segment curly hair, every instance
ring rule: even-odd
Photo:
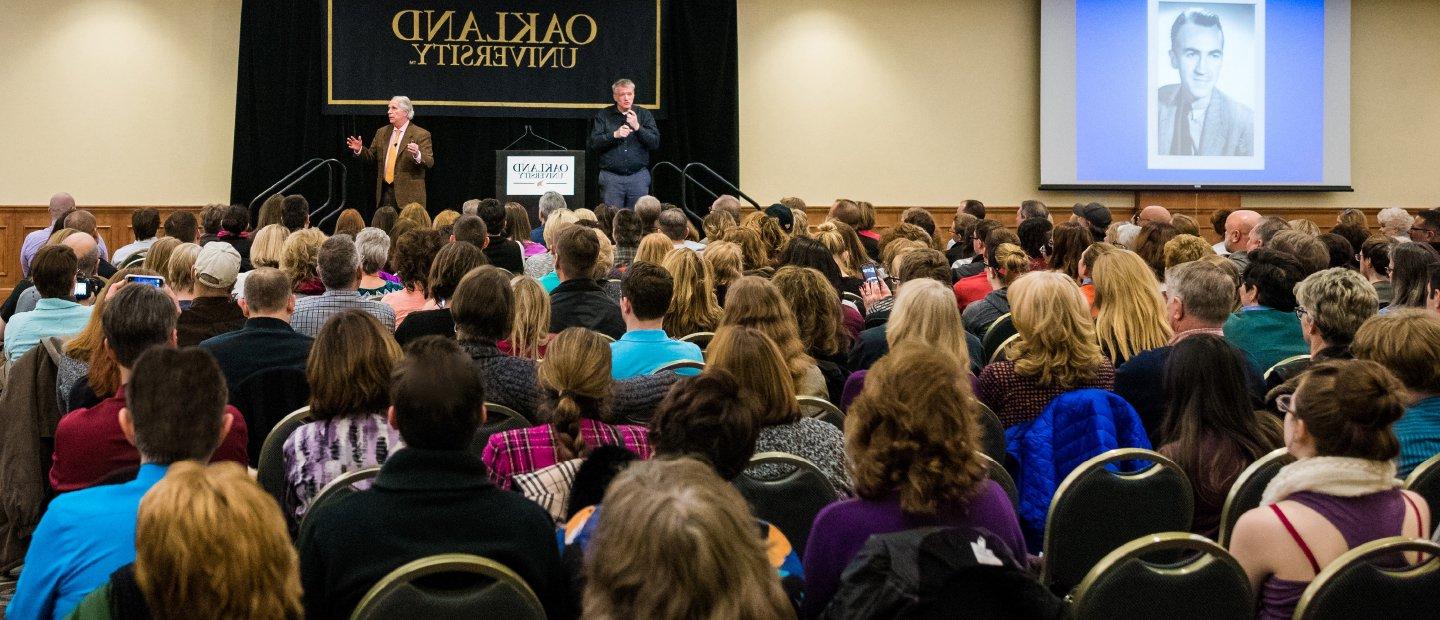
[[[280,261],[280,269],[289,277],[292,288],[307,279],[318,278],[318,259],[319,249],[326,236],[317,228],[305,228],[293,232],[286,236]]]
[[[778,346],[793,381],[800,382],[815,363],[815,359],[806,353],[799,336],[799,325],[790,304],[781,294],[778,288],[768,280],[754,276],[746,276],[736,281],[727,291],[727,303],[720,322],[720,326],[742,325],[758,329]]]
[[[443,245],[441,235],[432,229],[412,229],[402,234],[397,240],[392,260],[396,274],[407,289],[413,291],[417,290],[429,297],[429,275],[434,259]]]
[[[1007,358],[1014,361],[1015,373],[1024,377],[1033,377],[1040,386],[1069,389],[1093,378],[1102,358],[1100,345],[1096,337],[1094,323],[1078,286],[1065,275],[1055,272],[1033,272],[1020,277],[1009,289],[1013,322],[1020,338],[1006,350]]]
[[[853,464],[854,489],[860,497],[874,501],[898,493],[901,509],[908,514],[935,515],[942,507],[964,501],[982,490],[987,468],[979,452],[978,410],[963,369],[955,364],[953,358],[924,343],[909,341],[900,343],[870,369],[861,394],[848,410],[846,429],[847,451]]]
[[[828,356],[838,354],[849,350],[851,338],[843,323],[841,306],[834,289],[820,272],[812,268],[793,266],[786,266],[777,271],[771,280],[785,298],[793,305],[801,340],[809,345],[809,350]]]

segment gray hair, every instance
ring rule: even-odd
[[[1049,219],[1048,207],[1040,200],[1024,200],[1019,207],[1016,215],[1021,219],[1029,219],[1033,218],[1044,219]]]
[[[1235,309],[1238,301],[1234,280],[1219,267],[1204,261],[1191,261],[1173,267],[1166,271],[1165,278],[1168,296],[1178,298],[1185,312],[1210,325],[1221,326]]]
[[[1296,285],[1295,292],[1298,305],[1305,309],[1327,344],[1338,345],[1349,344],[1362,324],[1379,311],[1377,292],[1364,277],[1352,270],[1337,267],[1322,270],[1312,274]]]
[[[684,241],[687,237],[688,233],[688,223],[684,214],[678,209],[664,210],[659,214],[656,220],[658,229],[673,241],[678,242]]]
[[[1116,237],[1118,243],[1128,249],[1134,249],[1135,243],[1142,228],[1136,224],[1125,223],[1120,225],[1117,230]]]
[[[617,89],[626,88],[634,89],[635,85],[634,82],[626,78],[620,78],[612,84],[612,91]]]
[[[553,191],[549,191],[542,195],[538,202],[538,216],[542,221],[547,220],[550,214],[557,211],[569,209],[563,196],[557,192]]]
[[[354,242],[348,235],[340,234],[328,238],[321,244],[318,254],[317,269],[322,282],[327,290],[348,290],[354,288],[357,273],[361,264],[361,257]]]
[[[1379,211],[1377,217],[1382,233],[1391,236],[1408,235],[1408,231],[1415,219],[1402,208],[1390,207]]]
[[[462,202],[462,215],[477,215],[481,200],[473,198]]]
[[[411,99],[406,96],[395,96],[390,99],[390,102],[398,104],[406,113],[408,119],[413,120],[415,113]]]
[[[373,227],[367,227],[358,232],[355,238],[355,244],[361,257],[361,262],[364,272],[368,274],[378,272],[386,263],[390,246],[390,238],[383,230]]]

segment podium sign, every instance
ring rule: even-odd
[[[572,209],[585,207],[585,151],[565,150],[496,150],[496,197],[503,202],[515,202],[525,205],[530,215],[532,225],[539,226],[537,211],[539,197],[547,192],[554,191],[565,197],[568,206]]]

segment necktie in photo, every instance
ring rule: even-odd
[[[393,184],[397,155],[399,135],[391,138],[387,152],[384,177],[387,184]]]
[[[1189,156],[1194,155],[1194,145],[1190,125],[1190,118],[1192,110],[1192,102],[1190,98],[1182,94],[1176,111],[1175,120],[1176,125],[1172,144],[1171,155]]]

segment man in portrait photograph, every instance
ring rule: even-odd
[[[1158,154],[1174,156],[1252,156],[1254,152],[1254,123],[1252,110],[1246,105],[1227,96],[1217,87],[1224,61],[1225,35],[1219,16],[1204,8],[1191,8],[1179,13],[1170,30],[1171,48],[1168,53],[1170,65],[1179,72],[1180,83],[1162,86],[1158,92],[1157,119]]]

